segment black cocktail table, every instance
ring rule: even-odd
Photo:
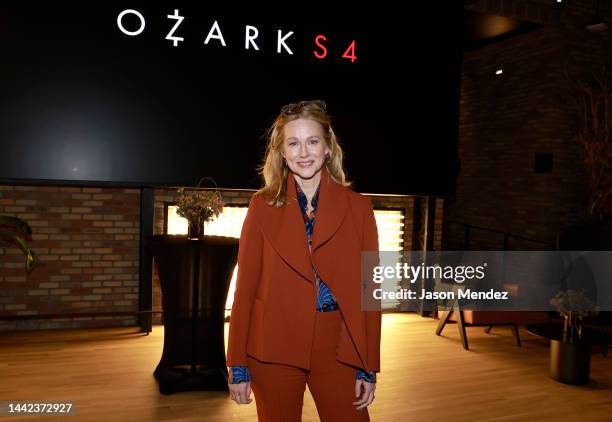
[[[155,235],[145,239],[145,246],[153,255],[158,271],[161,285],[164,329],[164,341],[162,357],[154,372],[159,384],[160,394],[170,394],[181,391],[200,390],[228,390],[224,338],[224,323],[225,305],[233,271],[237,261],[239,239],[219,236],[205,236],[200,239],[189,239],[184,236]]]

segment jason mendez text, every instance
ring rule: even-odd
[[[457,299],[470,299],[474,300],[481,299],[494,299],[498,300],[500,299],[504,300],[508,299],[508,291],[496,291],[493,289],[486,291],[472,291],[470,288],[462,290],[458,290],[457,295]],[[455,299],[455,292],[451,291],[445,292],[427,291],[422,288],[420,299]],[[447,296],[445,297],[438,297],[440,296]]]
[[[372,292],[375,300],[399,300],[432,299],[450,300],[459,299],[468,299],[477,300],[481,299],[488,300],[509,300],[508,291],[496,291],[493,289],[486,291],[473,291],[469,288],[464,290],[460,290],[456,293],[453,291],[428,291],[422,288],[419,297],[416,291],[406,289],[402,289],[391,291],[385,291],[382,289],[376,289]]]

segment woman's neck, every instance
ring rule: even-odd
[[[311,200],[315,193],[319,184],[321,177],[321,173],[319,170],[313,177],[309,179],[301,179],[298,175],[294,173],[294,177],[300,188],[306,196],[308,202],[308,208],[310,209]]]

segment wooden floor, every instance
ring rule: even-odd
[[[548,421],[612,421],[612,356],[605,358],[594,349],[591,370],[591,383],[585,386],[572,386],[559,383],[548,377],[548,342],[521,330],[523,347],[516,347],[509,327],[498,327],[486,335],[482,327],[467,328],[471,351],[462,350],[455,325],[448,325],[440,338],[434,334],[437,321],[414,314],[383,314],[382,370],[379,376],[375,402],[370,407],[371,420],[376,421]],[[166,420],[202,421],[248,421],[257,419],[255,403],[240,406],[229,400],[227,393],[197,391],[166,396],[160,395],[152,373],[160,357],[163,344],[163,326],[156,326],[150,335],[139,334],[135,328],[9,333],[0,333],[0,400],[69,400],[74,402],[77,416],[55,420],[88,421],[143,421]],[[307,389],[303,414],[303,421],[319,421],[314,404]],[[0,421],[24,420],[24,417],[1,417]]]

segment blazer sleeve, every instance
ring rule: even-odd
[[[263,237],[255,213],[256,198],[252,196],[242,228],[239,242],[238,263],[238,269],[230,320],[227,355],[227,366],[247,366],[247,356],[246,352],[250,317],[258,283],[260,277],[263,245]]]
[[[381,332],[381,305],[380,300],[374,302],[376,310],[368,310],[364,311],[366,315],[367,355],[369,369],[374,372],[380,372],[380,354]],[[363,240],[362,251],[379,252],[378,236],[378,232],[372,204],[370,199],[365,196],[366,202],[363,224]],[[367,281],[369,287],[368,290],[372,292],[372,281],[371,277]],[[378,255],[373,263],[373,265],[379,265]]]

